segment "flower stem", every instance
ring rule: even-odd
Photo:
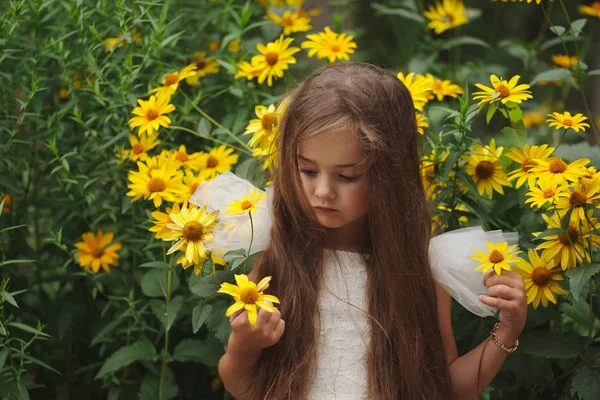
[[[159,394],[159,400],[165,400],[164,387],[166,375],[167,361],[169,339],[169,328],[165,325],[165,332],[164,345],[162,357],[162,361],[160,381]],[[174,267],[174,255],[171,255],[169,265],[169,269],[165,270],[166,284],[167,285],[166,290],[165,297],[167,320],[167,324],[168,326],[168,310],[171,297],[172,282]]]
[[[184,93],[186,92],[180,91],[185,98],[192,106],[193,108],[214,125],[226,131],[226,132],[231,138],[242,146],[251,153],[251,149],[247,145],[247,144],[242,141],[228,129],[226,128],[200,108]]]
[[[245,149],[226,143],[215,138],[214,137],[201,135],[201,134],[188,128],[180,126],[169,126],[169,129],[175,129],[184,131],[192,134],[201,138],[209,140],[226,146],[231,147],[241,152],[251,156],[253,154],[252,153]]]
[[[573,41],[575,48],[576,52],[576,56],[579,57],[580,55],[579,51],[579,47],[577,43],[577,39],[575,36],[574,31],[572,27],[571,21],[567,11],[564,5],[563,0],[559,0],[559,2],[561,6],[563,12],[569,25],[569,30],[573,39]]]
[[[249,246],[247,253],[247,256],[245,262],[244,260],[243,273],[245,274],[247,262],[248,258],[250,257],[250,253],[252,246],[254,231],[253,221],[251,213],[251,211],[250,210],[248,215],[249,215],[251,227],[251,234]]]

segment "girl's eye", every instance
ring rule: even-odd
[[[339,175],[340,178],[346,181],[351,182],[355,181],[360,177],[358,176],[349,176]]]
[[[301,169],[299,169],[301,173],[308,175],[316,175],[316,171],[300,168]]]

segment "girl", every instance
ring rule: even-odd
[[[457,245],[468,250],[478,240],[485,247],[486,238],[481,230],[462,231],[436,253],[438,260],[430,262],[431,217],[420,176],[418,140],[413,103],[406,87],[391,73],[379,67],[362,63],[343,63],[320,69],[290,93],[280,125],[277,166],[272,172],[272,188],[269,194],[271,225],[268,244],[249,278],[256,282],[266,276],[272,276],[269,293],[282,300],[279,309],[272,314],[260,308],[256,325],[251,328],[245,310],[231,315],[232,332],[226,353],[219,362],[219,371],[226,389],[239,399],[388,399],[475,399],[496,375],[524,327],[527,307],[523,280],[517,273],[504,271],[501,275],[476,276],[472,261],[464,269],[481,285],[486,285],[488,297],[471,293],[471,302],[489,310],[500,309],[499,325],[490,338],[459,358],[451,326],[451,299],[446,289],[463,294],[454,284],[440,285],[435,279],[458,262],[467,263],[467,257],[459,258]]]

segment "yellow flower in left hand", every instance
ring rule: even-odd
[[[100,267],[106,272],[110,272],[110,265],[119,266],[117,251],[121,249],[122,245],[120,242],[110,244],[114,237],[113,233],[103,234],[101,230],[95,234],[91,232],[82,234],[83,242],[75,242],[74,246],[79,249],[78,253],[79,263],[83,268],[90,269],[96,274]]]
[[[129,121],[129,125],[131,129],[139,126],[138,135],[140,135],[145,132],[146,134],[150,135],[161,126],[168,127],[171,122],[170,118],[165,115],[175,110],[175,106],[170,103],[170,95],[159,94],[157,95],[152,95],[148,101],[137,99],[139,107],[134,108],[132,112],[136,117],[131,118]]]
[[[580,113],[573,115],[566,111],[562,114],[555,112],[547,115],[549,117],[546,121],[550,127],[556,127],[556,129],[572,129],[577,132],[580,130],[585,132],[585,127],[590,128],[590,124],[582,122],[589,119]]]
[[[489,269],[493,268],[497,275],[501,274],[502,269],[508,270],[512,269],[509,263],[518,262],[519,258],[515,256],[522,251],[516,250],[517,244],[508,247],[508,242],[501,242],[497,243],[489,242],[487,244],[488,253],[477,250],[471,250],[479,256],[471,256],[469,259],[482,262],[475,270],[476,271],[483,269],[483,273],[486,273]]]
[[[273,295],[269,295],[262,293],[268,288],[271,277],[266,277],[261,280],[258,285],[251,281],[249,281],[247,276],[242,274],[234,274],[237,286],[226,282],[222,283],[220,289],[216,292],[228,294],[235,299],[235,303],[227,309],[226,314],[227,318],[235,312],[244,309],[248,311],[248,319],[251,326],[255,326],[258,311],[258,307],[262,308],[271,313],[275,312],[275,307],[266,302],[276,303],[280,303],[279,299]]]
[[[526,90],[530,88],[530,86],[526,84],[517,85],[520,76],[516,75],[507,82],[506,80],[500,80],[496,75],[492,74],[490,77],[490,81],[493,87],[491,88],[481,84],[476,83],[475,86],[484,91],[473,93],[473,99],[475,100],[480,99],[480,106],[487,102],[490,103],[500,101],[504,104],[510,101],[520,104],[523,101],[533,98],[530,91]]]
[[[455,28],[468,22],[466,15],[466,10],[462,0],[443,0],[442,4],[436,0],[436,6],[430,5],[429,10],[423,12],[424,16],[430,20],[427,27],[433,30],[436,34],[440,34],[449,29]]]
[[[248,214],[251,212],[256,212],[256,207],[263,207],[260,203],[262,200],[266,199],[267,195],[263,192],[255,189],[250,196],[244,195],[241,200],[236,200],[229,205],[226,213],[230,215],[234,215],[244,213]]]

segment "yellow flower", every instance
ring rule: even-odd
[[[449,29],[455,28],[468,22],[466,15],[466,11],[462,0],[443,0],[442,4],[436,0],[436,6],[430,5],[429,10],[423,12],[424,16],[430,20],[427,26],[428,28],[434,30],[435,34],[440,34]]]
[[[250,147],[254,148],[258,147],[262,149],[267,149],[271,147],[274,142],[274,138],[279,134],[279,122],[281,115],[273,104],[266,107],[262,105],[255,106],[255,113],[258,119],[251,119],[243,135],[254,134],[248,143]]]
[[[156,220],[149,220],[154,225],[148,229],[151,232],[155,232],[154,237],[158,239],[162,239],[165,235],[172,230],[167,225],[173,223],[170,217],[171,212],[176,214],[180,212],[180,203],[174,203],[172,207],[167,207],[165,213],[158,210],[151,213],[152,217]],[[194,205],[190,205],[191,208]]]
[[[189,200],[196,190],[201,183],[205,181],[205,172],[200,172],[197,176],[193,171],[189,169],[185,171],[185,175],[183,179],[184,184],[187,190],[183,197],[185,201]]]
[[[564,197],[569,197],[568,186],[567,184],[557,182],[551,183],[547,181],[538,181],[539,187],[530,186],[530,190],[526,194],[528,198],[524,204],[531,203],[531,207],[535,207],[542,208],[547,203],[554,204],[556,200],[558,200]]]
[[[243,213],[250,214],[250,212],[256,212],[256,207],[263,207],[260,203],[262,200],[266,199],[267,195],[263,192],[256,189],[249,195],[244,195],[241,200],[236,200],[229,205],[226,213],[230,215],[234,215]]]
[[[258,285],[251,281],[249,281],[247,276],[242,274],[234,274],[237,286],[226,282],[222,283],[220,289],[216,292],[228,294],[235,299],[235,303],[227,309],[226,314],[227,318],[235,312],[244,309],[248,311],[248,319],[251,326],[255,325],[259,307],[269,312],[273,313],[276,309],[269,303],[280,303],[279,299],[274,296],[262,293],[268,288],[271,277],[266,277],[261,280]]]
[[[560,263],[562,270],[566,270],[575,267],[577,262],[583,262],[584,257],[588,261],[592,260],[587,247],[587,239],[590,239],[593,247],[600,246],[600,237],[590,233],[594,228],[599,229],[596,225],[597,218],[593,217],[593,210],[589,210],[588,214],[591,224],[586,220],[582,220],[576,227],[572,220],[570,221],[566,231],[566,235],[562,233],[544,236],[543,238],[544,242],[538,245],[535,249],[547,249],[543,252],[547,253],[548,257],[554,259],[556,264]],[[553,213],[551,217],[544,214],[541,215],[547,224],[547,229],[561,229],[561,218],[557,213]],[[535,232],[531,234],[536,237],[543,232]],[[585,247],[581,245],[584,243]]]
[[[4,194],[0,199],[0,204],[2,204],[2,213],[7,213],[11,212],[14,208],[14,202],[12,197],[8,194]]]
[[[285,70],[289,68],[289,64],[296,64],[296,58],[292,55],[301,50],[298,47],[289,47],[294,38],[285,38],[282,34],[276,41],[268,43],[266,46],[260,43],[256,46],[260,54],[251,58],[251,63],[254,68],[261,69],[261,73],[257,80],[260,85],[267,79],[268,86],[272,86],[273,77],[281,78]]]
[[[520,76],[516,75],[509,80],[511,81],[501,80],[495,75],[493,73],[490,77],[490,81],[493,87],[492,88],[476,83],[475,86],[484,91],[473,93],[473,100],[481,99],[479,104],[481,105],[487,102],[491,103],[493,102],[500,101],[504,104],[510,101],[512,102],[519,103],[528,99],[533,98],[530,91],[526,90],[530,88],[530,86],[525,84],[517,85]]]
[[[582,14],[600,18],[600,3],[599,1],[595,1],[589,5],[582,5],[578,6],[578,11]]]
[[[171,254],[179,250],[185,251],[185,260],[196,265],[201,265],[206,256],[205,242],[210,242],[214,236],[212,231],[217,222],[218,211],[207,213],[206,207],[198,208],[191,208],[183,205],[179,213],[171,212],[169,216],[174,223],[166,224],[171,231],[164,234],[161,240],[168,241],[172,241],[177,240],[166,253]]]
[[[431,100],[435,97],[438,101],[442,101],[445,96],[456,98],[463,93],[463,89],[458,85],[453,83],[449,80],[441,80],[436,78],[429,73],[425,75],[428,80],[431,87],[431,91],[428,95],[428,99]]]
[[[414,108],[422,112],[424,106],[428,101],[428,92],[432,89],[430,80],[424,76],[420,74],[410,73],[405,76],[403,73],[398,73],[397,77],[406,87],[410,93],[414,104]]]
[[[109,266],[119,266],[117,251],[123,246],[120,242],[110,244],[113,240],[113,233],[103,234],[101,230],[94,235],[92,232],[84,233],[82,236],[83,241],[75,243],[74,246],[79,249],[77,253],[81,267],[88,269],[90,268],[96,274],[100,267],[106,272],[110,272]]]
[[[158,136],[158,132],[154,132],[149,135],[141,134],[139,138],[135,135],[130,135],[129,138],[131,149],[127,149],[122,152],[122,157],[125,157],[129,156],[129,160],[134,161],[145,161],[148,157],[147,152],[157,146],[161,142],[157,140]]]
[[[238,40],[234,39],[227,44],[226,49],[228,51],[232,53],[238,52],[241,48],[240,42]]]
[[[578,57],[576,56],[571,56],[559,54],[553,54],[552,57],[552,61],[557,65],[563,68],[569,69],[575,66],[578,62]]]
[[[159,96],[161,94],[168,96],[171,96],[175,93],[179,86],[179,82],[195,74],[196,63],[192,63],[182,69],[181,71],[168,73],[165,77],[161,82],[163,86],[158,88],[152,89],[150,93],[158,92]]]
[[[526,290],[527,304],[532,304],[535,310],[541,301],[544,307],[548,307],[548,300],[555,304],[557,303],[555,295],[566,295],[565,290],[555,281],[565,280],[560,270],[556,270],[554,261],[543,254],[540,257],[535,250],[529,248],[528,253],[529,261],[521,259],[517,262],[514,270],[523,277]]]
[[[201,169],[206,179],[211,179],[215,177],[217,173],[221,174],[231,169],[232,165],[238,162],[238,154],[232,154],[234,150],[232,148],[228,148],[224,145],[221,146],[214,148],[208,153],[201,154],[200,163]]]
[[[159,207],[162,203],[163,199],[169,202],[180,202],[182,197],[186,190],[182,182],[183,173],[175,168],[167,165],[150,170],[148,166],[142,162],[138,162],[139,171],[131,171],[128,177],[131,183],[127,186],[131,189],[126,195],[134,198],[130,202],[138,201],[142,196],[146,200],[153,200],[155,207]]]
[[[210,41],[207,45],[208,49],[211,51],[217,51],[220,49],[221,43],[219,40],[213,40],[215,41]]]
[[[417,126],[417,130],[419,134],[424,135],[424,128],[428,128],[429,126],[428,122],[425,116],[420,113],[415,113],[416,122]]]
[[[559,183],[574,182],[578,181],[578,178],[587,174],[585,166],[591,161],[587,158],[578,159],[570,164],[566,164],[560,157],[552,157],[545,160],[537,159],[535,160],[539,165],[532,167],[530,171],[536,175],[541,180],[548,180],[552,183]]]
[[[569,112],[566,111],[562,114],[555,112],[547,116],[551,118],[549,118],[545,121],[549,123],[549,127],[556,127],[556,129],[574,129],[577,133],[580,129],[585,132],[585,127],[589,128],[590,126],[588,123],[582,122],[589,119],[580,113],[578,113],[572,116]]]
[[[307,56],[311,57],[316,54],[318,59],[327,58],[330,63],[332,63],[337,59],[349,60],[349,54],[353,54],[357,46],[355,42],[353,42],[354,37],[344,33],[338,34],[332,31],[329,26],[325,26],[324,31],[314,34],[310,34],[306,36],[307,40],[301,44],[301,48],[310,49]]]
[[[108,52],[116,48],[119,48],[123,46],[128,43],[127,39],[122,38],[120,31],[115,38],[108,38],[104,40],[105,45],[104,52]],[[137,43],[141,42],[142,38],[141,37],[141,31],[136,29],[132,29],[131,38],[132,42]]]
[[[544,124],[546,118],[544,114],[543,113],[535,112],[525,112],[523,115],[523,121],[525,128],[529,128],[542,125]]]
[[[516,250],[517,244],[515,244],[509,247],[507,242],[501,242],[497,243],[489,242],[487,244],[488,253],[478,250],[473,249],[472,251],[479,255],[477,256],[471,256],[469,259],[482,262],[475,270],[476,271],[483,269],[483,273],[486,273],[489,269],[493,268],[497,275],[500,275],[502,270],[511,270],[511,267],[509,263],[516,262],[520,259],[516,255],[522,251]]]
[[[507,157],[522,165],[521,167],[510,172],[507,177],[509,181],[518,178],[516,185],[517,189],[527,181],[529,188],[533,188],[534,185],[537,178],[535,173],[531,169],[539,163],[533,159],[547,160],[555,150],[553,147],[549,147],[546,143],[540,146],[530,146],[526,143],[523,150],[515,147],[510,152],[506,154]]]
[[[465,157],[467,164],[465,167],[466,172],[472,177],[481,196],[485,190],[488,197],[491,199],[494,190],[501,194],[504,194],[502,186],[510,186],[506,179],[501,167],[500,158],[504,147],[496,148],[495,139],[492,138],[489,145],[484,147],[477,143],[471,149],[471,154]]]
[[[170,96],[158,94],[159,95],[152,95],[149,100],[145,101],[140,99],[137,100],[139,107],[134,108],[132,112],[136,117],[131,118],[129,121],[129,125],[131,129],[139,126],[138,135],[140,135],[145,132],[150,135],[161,126],[168,127],[171,122],[170,118],[165,115],[175,110],[175,106],[169,104],[170,100]]]
[[[178,149],[178,150],[173,153],[175,160],[179,161],[183,167],[191,169],[195,171],[201,168],[202,158],[205,153],[201,152],[187,153],[186,146],[183,144],[181,144]]]
[[[558,199],[556,204],[559,215],[563,218],[570,209],[573,209],[571,216],[571,219],[576,226],[578,226],[580,220],[585,220],[586,216],[585,206],[593,207],[597,207],[600,196],[600,178],[596,178],[594,179],[581,179],[574,184],[573,191],[566,192],[568,196]]]
[[[237,71],[234,77],[235,79],[240,78],[244,78],[244,76],[248,80],[259,77],[262,74],[263,68],[252,64],[246,61],[241,61],[236,64]]]
[[[194,56],[192,63],[195,67],[195,68],[190,75],[186,77],[186,83],[191,86],[195,86],[198,84],[199,78],[203,77],[209,74],[213,74],[218,73],[220,65],[216,60],[206,58],[206,52],[197,52]]]
[[[441,204],[438,204],[432,218],[432,233],[443,232],[447,227],[445,221],[448,215],[453,215],[455,216],[460,213],[468,213],[469,209],[463,204],[458,204],[452,209]],[[460,225],[466,225],[470,219],[465,215],[460,215],[457,220]],[[437,211],[440,210],[441,212]]]
[[[185,270],[193,265],[194,267],[194,275],[198,275],[202,272],[204,260],[201,260],[201,263],[195,265],[193,262],[189,262],[184,254],[177,259],[176,263],[181,264],[183,269]],[[207,258],[210,257],[214,264],[222,265],[223,267],[226,263],[225,260],[221,257],[217,255],[217,252],[211,251],[207,251],[206,254]],[[212,273],[214,273],[214,265],[213,269]]]
[[[310,18],[304,17],[300,17],[297,13],[293,13],[289,11],[285,11],[282,17],[272,12],[267,12],[265,19],[270,19],[283,27],[283,34],[286,36],[296,32],[304,32],[309,30],[313,27],[310,24]]]

